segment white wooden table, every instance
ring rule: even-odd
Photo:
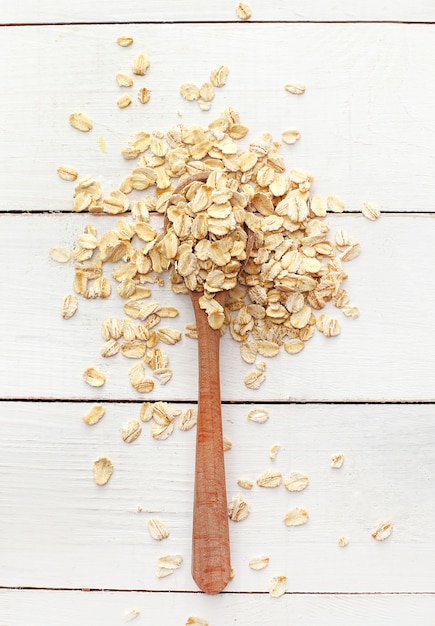
[[[427,626],[435,624],[434,372],[435,336],[433,331],[435,248],[434,192],[435,8],[431,0],[304,2],[251,0],[252,19],[244,24],[235,17],[235,2],[156,1],[25,1],[3,5],[0,17],[1,249],[0,278],[2,342],[0,352],[0,626],[111,626],[125,623],[128,610],[141,611],[133,623],[160,626],[184,625],[190,615],[200,616],[212,626],[242,625]],[[72,185],[56,177],[57,165],[74,164],[82,175],[94,174],[108,190],[119,183],[129,166],[118,153],[136,130],[166,129],[178,123],[206,125],[226,106],[234,107],[250,130],[249,138],[269,130],[277,140],[286,127],[297,126],[301,141],[282,149],[289,167],[303,167],[315,175],[315,193],[340,195],[346,203],[346,213],[330,217],[331,228],[344,227],[362,244],[363,253],[349,267],[348,291],[362,312],[358,321],[343,319],[341,336],[329,340],[317,335],[301,354],[268,360],[267,380],[257,392],[245,388],[243,378],[251,368],[239,359],[238,345],[226,335],[222,344],[223,429],[234,445],[226,455],[228,497],[239,493],[238,478],[254,479],[267,468],[307,472],[311,485],[298,495],[281,488],[244,492],[253,512],[245,522],[230,524],[234,578],[224,593],[212,597],[199,593],[190,576],[190,543],[195,431],[176,433],[165,442],[154,441],[146,423],[141,437],[129,446],[119,437],[122,424],[138,416],[142,399],[129,385],[125,359],[105,361],[99,356],[101,319],[121,311],[118,299],[81,302],[78,314],[67,322],[60,317],[60,299],[71,290],[72,267],[54,263],[47,254],[52,246],[72,244],[92,216],[71,212]],[[173,381],[151,393],[149,400],[165,400],[183,409],[196,406],[196,342],[185,337],[170,353]],[[128,69],[134,52],[147,52],[152,65],[143,83],[153,91],[150,103],[118,110],[115,72]],[[181,82],[205,82],[211,68],[223,63],[231,68],[226,87],[218,91],[208,113],[178,96]],[[163,287],[157,298],[181,310],[173,325],[181,330],[193,319],[188,300]],[[156,557],[168,552],[183,554],[184,565],[171,576],[160,580],[155,575]],[[92,463],[101,454],[112,458],[116,470],[103,489],[93,483]],[[100,391],[84,385],[81,372],[92,363],[104,367],[109,381]],[[287,529],[281,519],[290,506],[305,506],[311,518],[306,526]],[[96,124],[87,136],[68,126],[70,112],[84,109]],[[148,518],[161,517],[170,529],[170,538],[159,544],[147,534]],[[90,429],[80,415],[98,399],[107,409],[102,421]],[[287,575],[287,594],[277,600],[269,597],[268,582],[274,575]],[[376,200],[384,215],[374,224],[357,211],[364,200]],[[384,518],[393,521],[393,535],[383,543],[373,540],[371,530]],[[270,420],[262,425],[247,422],[247,413],[255,406],[268,408]],[[304,97],[289,96],[282,87],[293,79],[307,83]],[[257,573],[247,566],[250,559],[263,553],[271,558],[267,568]],[[340,451],[346,456],[342,469],[330,469],[330,454]],[[124,33],[134,37],[133,48],[119,48],[115,39]],[[268,459],[272,444],[281,445],[276,461]],[[109,218],[97,218],[101,232],[114,221]],[[341,534],[350,538],[346,549],[336,545]],[[101,151],[97,138],[104,137],[106,152]]]

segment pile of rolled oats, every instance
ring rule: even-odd
[[[136,163],[118,188],[103,196],[101,184],[89,176],[78,180],[74,191],[73,210],[124,216],[110,231],[98,234],[94,225],[88,224],[79,238],[73,253],[75,265],[74,291],[85,298],[107,298],[112,290],[111,280],[104,273],[104,265],[109,263],[119,296],[125,300],[125,320],[114,320],[102,330],[105,341],[101,354],[108,357],[120,351],[127,358],[142,359],[130,372],[131,384],[143,394],[154,388],[153,380],[145,376],[144,365],[149,361],[155,362],[151,368],[159,381],[165,385],[172,375],[165,357],[154,359],[159,342],[172,344],[181,340],[181,334],[168,327],[156,328],[163,318],[177,316],[177,310],[149,300],[152,292],[146,284],[163,283],[162,274],[168,270],[172,288],[178,294],[189,290],[203,292],[200,302],[213,328],[229,331],[233,339],[239,343],[241,356],[247,363],[254,364],[258,356],[273,357],[283,348],[289,354],[299,353],[317,329],[327,337],[340,334],[340,321],[322,311],[329,302],[354,319],[359,313],[341,284],[348,277],[344,265],[360,253],[360,245],[342,228],[332,237],[326,217],[327,211],[342,212],[345,204],[336,196],[310,196],[313,175],[299,169],[287,171],[278,143],[266,132],[242,149],[238,143],[249,132],[234,109],[228,108],[206,128],[179,124],[166,131],[139,131],[122,151],[123,157]],[[245,384],[256,389],[265,378],[265,364],[259,363],[256,370],[246,377]],[[223,305],[217,301],[215,294],[224,290],[229,293]],[[142,193],[142,198],[133,201],[128,196],[134,190]],[[166,230],[162,220],[157,225],[155,215],[166,216]]]

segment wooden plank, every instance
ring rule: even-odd
[[[0,81],[9,87],[0,94],[0,115],[2,119],[2,147],[0,159],[1,211],[70,211],[73,185],[59,179],[55,169],[62,163],[75,166],[83,176],[93,173],[107,191],[118,185],[133,164],[122,159],[119,152],[139,129],[166,129],[178,123],[207,125],[224,107],[233,106],[251,131],[245,141],[269,130],[277,140],[287,127],[298,127],[302,138],[293,146],[284,146],[282,151],[289,167],[300,166],[315,175],[315,193],[340,195],[349,210],[358,210],[363,200],[376,200],[384,211],[434,211],[432,194],[435,90],[427,88],[435,61],[434,26],[393,24],[299,24],[219,24],[219,47],[209,46],[216,34],[216,24],[141,25],[104,25],[3,28],[0,36],[9,61],[0,67]],[[121,92],[114,78],[118,71],[129,71],[133,55],[140,51],[148,53],[152,64],[146,78],[136,81],[136,86],[146,85],[152,92],[151,101],[145,106],[136,101],[136,91],[132,92],[134,104],[121,111],[115,104]],[[224,62],[230,69],[227,85],[217,93],[210,112],[201,112],[196,103],[185,102],[178,93],[181,82],[204,83],[211,69]],[[81,133],[70,127],[67,119],[72,111],[84,111],[95,121],[92,133]],[[288,95],[283,86],[291,80],[302,80],[308,85],[304,97]],[[132,48],[121,48],[114,43],[118,35],[128,31],[136,38]],[[99,138],[104,137],[107,153],[100,151]],[[268,55],[253,56],[259,45]]]
[[[301,8],[281,0],[252,0],[253,22],[236,23],[234,3],[146,2],[131,0],[121,4],[27,0],[2,8],[1,23],[148,22],[140,24],[0,28],[1,45],[9,61],[0,67],[3,90],[0,101],[2,147],[0,151],[1,213],[62,210],[63,215],[1,216],[0,301],[4,335],[0,357],[0,398],[13,400],[0,403],[0,585],[40,589],[0,589],[0,626],[95,624],[96,617],[107,625],[125,623],[125,612],[134,606],[142,611],[136,623],[184,624],[189,614],[203,615],[212,623],[352,625],[431,624],[434,611],[434,502],[430,478],[434,472],[433,373],[435,345],[431,329],[434,222],[427,213],[432,212],[432,114],[435,96],[427,83],[434,64],[433,24],[310,24],[305,21],[435,21],[433,2],[398,0],[393,8],[387,2],[305,2]],[[213,598],[197,593],[190,572],[194,432],[176,432],[166,441],[154,442],[147,423],[139,440],[128,446],[120,437],[121,425],[138,415],[142,399],[165,399],[186,409],[196,400],[196,344],[188,339],[169,351],[175,379],[146,398],[132,392],[127,374],[130,361],[99,358],[101,318],[122,312],[122,303],[114,297],[104,302],[81,302],[78,315],[67,323],[59,318],[59,303],[71,284],[71,267],[52,264],[46,253],[52,245],[72,244],[85,223],[95,219],[100,232],[114,223],[112,219],[70,214],[72,186],[59,180],[54,171],[61,162],[76,165],[81,175],[94,174],[107,192],[118,184],[129,166],[118,154],[130,136],[141,128],[166,128],[178,122],[207,124],[225,106],[235,106],[251,129],[249,137],[268,129],[278,140],[284,127],[298,126],[303,138],[294,146],[283,149],[289,167],[300,166],[315,174],[315,193],[341,195],[352,212],[366,199],[376,200],[385,211],[395,213],[372,225],[360,216],[333,216],[333,227],[344,227],[363,244],[363,255],[349,266],[349,292],[363,313],[359,321],[344,320],[342,336],[332,341],[316,336],[301,355],[267,361],[267,382],[255,393],[244,388],[243,377],[251,369],[239,360],[237,345],[227,336],[222,343],[224,433],[234,445],[225,455],[229,498],[240,491],[236,480],[243,475],[253,480],[267,468],[308,473],[311,486],[300,494],[258,488],[244,492],[253,512],[244,523],[230,525],[235,577],[225,594]],[[150,55],[151,69],[141,83],[152,89],[151,104],[118,111],[115,72],[129,70],[132,56],[141,50]],[[228,85],[218,93],[209,114],[180,99],[177,88],[182,81],[204,82],[211,67],[223,63],[231,67]],[[184,565],[173,576],[159,581],[154,574],[157,556],[166,552],[183,553]],[[175,297],[166,287],[155,290],[155,297],[180,308],[181,314],[171,325],[181,329],[193,318],[187,298]],[[109,485],[97,488],[92,479],[92,461],[103,454],[112,458],[116,468]],[[97,361],[108,371],[108,382],[102,391],[87,389],[81,379],[83,368]],[[94,131],[87,136],[71,130],[66,119],[72,110],[86,110],[95,121]],[[163,518],[171,530],[170,539],[160,544],[149,538],[145,524],[151,515]],[[287,529],[282,522],[283,513],[295,505],[306,507],[311,518],[306,526]],[[89,428],[80,418],[92,400],[103,400],[107,412],[100,424]],[[288,575],[288,594],[276,602],[268,597],[268,580],[275,574]],[[394,524],[393,536],[381,544],[369,537],[375,524],[388,517]],[[265,403],[271,416],[264,426],[246,421],[248,411]],[[281,89],[288,80],[305,80],[308,93],[296,99]],[[248,559],[262,552],[270,556],[270,565],[262,573],[249,570]],[[113,42],[127,30],[135,37],[135,46],[122,50]],[[341,450],[346,460],[341,470],[330,469],[330,455]],[[338,548],[336,539],[344,533],[351,540],[347,549]],[[269,448],[281,444],[276,462],[269,459]],[[416,404],[353,404],[383,400]],[[340,404],[294,404],[292,400],[332,402]]]
[[[246,420],[253,405],[225,405],[223,417],[224,433],[233,443],[232,449],[225,453],[228,498],[241,491],[236,482],[241,476],[254,480],[267,468],[276,468],[285,476],[291,471],[305,472],[311,481],[305,492],[289,493],[282,485],[275,489],[254,488],[243,493],[252,510],[246,521],[230,524],[234,578],[227,591],[267,592],[269,580],[273,575],[286,575],[288,592],[433,592],[435,581],[435,504],[431,479],[435,470],[433,405],[346,405],[268,406],[270,418],[263,426]],[[122,441],[119,428],[130,419],[138,418],[139,408],[136,404],[106,403],[106,414],[98,424],[90,428],[81,419],[86,403],[2,402],[0,426],[0,503],[1,585],[8,586],[169,591],[196,589],[190,575],[190,546],[195,430],[183,433],[177,428],[166,441],[157,442],[150,436],[150,424],[143,424],[143,434],[129,446]],[[185,558],[182,567],[168,578],[158,579],[154,575],[157,556],[177,552]],[[102,454],[112,459],[115,470],[107,486],[97,487],[92,478],[92,462]],[[287,528],[282,521],[284,513],[296,505],[307,509],[310,519],[305,526]],[[171,536],[160,544],[149,537],[146,527],[149,517],[160,517],[167,525]],[[382,543],[369,536],[374,526],[387,518],[395,525],[392,536]],[[247,566],[250,558],[263,554],[270,556],[269,567],[256,573]],[[343,452],[345,460],[341,469],[330,468],[331,453]],[[269,461],[269,449],[274,444],[281,445],[276,461]],[[350,539],[347,548],[338,548],[337,539],[344,534]]]
[[[224,400],[333,401],[429,401],[434,399],[432,373],[435,369],[435,337],[431,331],[434,291],[424,286],[431,285],[435,257],[434,238],[435,219],[431,216],[384,216],[375,223],[356,215],[330,216],[331,232],[342,226],[362,245],[363,253],[346,267],[350,278],[345,283],[352,301],[360,307],[361,315],[358,320],[347,319],[334,306],[325,310],[338,318],[343,330],[337,338],[326,338],[318,332],[299,355],[289,355],[284,352],[274,359],[267,359],[266,382],[256,391],[246,389],[243,379],[254,368],[242,361],[239,355],[239,345],[227,334],[222,338],[221,355],[222,395]],[[106,300],[80,300],[78,313],[67,322],[60,317],[61,298],[72,291],[72,266],[55,263],[48,256],[49,248],[59,245],[72,246],[75,238],[90,219],[94,222],[100,234],[111,228],[118,218],[58,214],[1,216],[0,222],[3,244],[1,251],[0,275],[1,323],[5,330],[0,355],[0,398],[46,398],[163,399],[195,400],[197,396],[197,341],[184,337],[176,346],[165,346],[175,376],[165,387],[157,384],[153,392],[144,396],[133,390],[128,379],[128,371],[134,361],[119,354],[109,359],[100,356],[102,319],[112,316],[124,319],[123,302],[116,292]],[[189,298],[174,294],[167,284],[164,288],[153,287],[153,300],[179,308],[180,316],[164,324],[184,332],[185,324],[194,320]],[[91,365],[101,366],[108,376],[105,386],[99,389],[89,387],[82,379],[82,372]],[[111,266],[104,271],[110,276]]]
[[[325,626],[348,626],[350,622],[355,626],[390,626],[392,622],[397,626],[408,626],[413,623],[422,626],[429,626],[435,609],[435,597],[431,595],[326,595],[287,595],[277,601],[260,594],[223,594],[211,597],[199,594],[118,592],[94,592],[90,593],[61,591],[12,590],[14,591],[0,591],[0,605],[2,609],[2,625],[9,626],[58,626],[60,622],[65,626],[94,626],[96,617],[107,626],[113,626],[128,622],[127,617],[132,610],[139,611],[139,616],[130,622],[136,626],[151,623],[155,626],[166,626],[170,624],[185,624],[188,617],[193,615],[207,619],[209,624],[227,624],[233,621],[256,626],[272,623],[276,626],[288,626],[290,619],[303,626],[318,624]]]
[[[107,0],[88,3],[83,0],[73,2],[66,0],[60,3],[55,0],[22,0],[19,5],[9,4],[2,9],[1,23],[19,24],[98,22],[177,22],[181,21],[206,22],[224,22],[237,20],[235,9],[237,2],[233,0],[221,0],[217,2],[189,2],[185,0],[168,0],[164,3],[154,0],[148,0],[146,6],[139,0],[127,0],[121,4],[115,0]],[[329,2],[318,0],[308,0],[297,6],[284,0],[272,0],[267,3],[261,0],[250,0],[252,15],[251,21],[291,21],[302,22],[307,20],[314,21],[403,21],[408,22],[435,21],[435,14],[433,4],[430,0],[419,0],[413,3],[408,0],[396,0],[393,6],[387,1],[366,0],[363,4],[357,0],[344,0]]]

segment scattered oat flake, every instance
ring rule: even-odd
[[[128,107],[131,103],[132,102],[130,96],[129,96],[126,93],[117,100],[117,103],[118,107],[122,109]]]
[[[76,169],[70,166],[69,166],[62,165],[57,167],[57,172],[60,178],[67,181],[74,181],[78,178],[78,173]]]
[[[157,567],[156,574],[157,578],[163,578],[173,574],[174,571],[180,567],[183,561],[183,557],[180,555],[175,554],[175,555],[168,554],[158,558],[157,561]]]
[[[140,393],[150,393],[154,388],[154,381],[145,375],[145,367],[143,363],[139,362],[132,366],[129,370],[130,384]]]
[[[276,598],[280,597],[284,595],[286,591],[286,587],[287,577],[285,576],[275,576],[270,580],[269,587],[269,592],[272,597]]]
[[[184,411],[181,416],[178,423],[179,429],[183,431],[187,431],[191,429],[196,426],[197,422],[197,411],[195,408],[191,408]]]
[[[188,324],[186,324],[185,331],[185,336],[190,338],[193,339],[197,339],[198,335],[197,331],[196,324],[192,323]]]
[[[263,556],[261,557],[256,557],[252,558],[249,562],[249,567],[254,570],[258,571],[263,569],[269,564],[270,558],[271,557]]]
[[[393,526],[390,520],[385,520],[378,524],[371,534],[373,538],[378,541],[382,541],[388,538],[391,534],[393,530]]]
[[[116,80],[119,86],[122,87],[129,87],[133,86],[134,82],[132,77],[124,73],[117,73],[116,76]]]
[[[121,428],[122,439],[127,443],[131,443],[137,439],[141,435],[142,428],[138,420],[130,420]]]
[[[206,111],[210,110],[211,106],[211,102],[199,101],[199,107],[202,111]]]
[[[260,424],[264,424],[269,418],[269,414],[267,410],[265,409],[252,409],[248,414],[247,419],[250,421],[255,422]]]
[[[306,524],[309,518],[309,516],[306,510],[302,508],[298,507],[294,507],[287,512],[284,517],[283,520],[286,526],[298,526]]]
[[[225,85],[227,77],[229,72],[229,67],[221,65],[214,69],[210,71],[210,81],[214,87],[221,88]]]
[[[258,372],[263,373],[265,372],[267,366],[266,362],[261,360],[262,361],[257,361],[255,364],[256,369],[257,367]]]
[[[148,57],[144,54],[139,54],[134,58],[133,63],[132,69],[134,74],[137,75],[144,76],[150,64]]]
[[[147,523],[148,530],[152,538],[157,541],[161,541],[169,537],[169,533],[166,526],[160,519],[156,518],[150,518]]]
[[[224,435],[223,438],[223,447],[224,451],[228,451],[232,449],[232,442],[228,437]]]
[[[338,542],[337,542],[340,547],[346,547],[349,543],[349,541],[347,537],[345,536],[341,536],[340,538],[339,536]]]
[[[103,320],[101,328],[101,332],[103,339],[108,340],[112,338],[114,339],[118,339],[122,336],[123,330],[123,326],[122,321],[114,317],[110,317]]]
[[[242,342],[240,345],[240,355],[244,361],[250,365],[254,364],[257,357],[257,350],[256,345],[247,341]]]
[[[163,385],[167,384],[171,378],[172,378],[173,374],[172,370],[169,368],[161,368],[153,370],[153,375],[160,384]]]
[[[237,482],[238,486],[244,489],[251,490],[253,487],[253,482],[248,479],[246,479],[240,478],[242,479],[238,479]]]
[[[125,621],[130,621],[136,618],[140,615],[140,611],[137,609],[132,609],[134,608],[130,609],[125,613]]]
[[[345,316],[350,317],[353,319],[357,319],[359,316],[359,311],[358,307],[354,306],[346,306],[344,307],[343,307],[342,311]]]
[[[127,358],[138,359],[144,357],[147,349],[146,344],[139,340],[135,340],[129,341],[125,341],[122,345],[121,349],[121,353]]]
[[[344,211],[345,207],[344,203],[343,202],[338,196],[332,195],[328,196],[326,201],[328,210],[340,213]]]
[[[179,415],[180,411],[169,404],[165,402],[159,401],[154,403],[153,408],[153,420],[157,423],[161,425],[167,425],[174,422],[175,417]]]
[[[105,140],[103,136],[99,136],[98,141],[99,148],[102,153],[106,153],[107,151],[106,144]]]
[[[285,85],[285,90],[290,93],[297,95],[301,95],[305,93],[306,87],[304,83],[300,82],[292,82]]]
[[[298,492],[304,490],[308,486],[309,482],[309,478],[305,474],[298,472],[291,472],[286,476],[284,480],[284,484],[287,490],[293,492]]]
[[[259,355],[266,357],[272,357],[277,355],[279,351],[279,345],[272,341],[265,340],[261,340],[256,343],[256,348]],[[261,361],[255,364],[258,370],[264,371],[265,367],[265,363]]]
[[[79,113],[72,113],[69,118],[70,125],[80,131],[85,132],[89,132],[93,128],[93,124],[89,117],[86,114],[78,112]]]
[[[317,318],[316,323],[317,329],[321,332],[327,337],[331,337],[336,336],[340,333],[341,329],[338,320],[329,316],[324,313]]]
[[[304,341],[299,338],[295,337],[295,338],[290,339],[284,343],[284,350],[289,354],[295,354],[299,353],[303,348],[304,350],[305,345]]]
[[[179,311],[176,307],[170,306],[161,306],[158,311],[158,316],[161,318],[174,318],[179,316]]]
[[[191,83],[185,83],[180,86],[180,95],[185,99],[189,101],[199,100],[200,95],[200,89],[195,84]]]
[[[88,367],[83,373],[83,378],[85,382],[91,386],[95,387],[99,387],[103,386],[106,380],[105,375],[101,369],[97,367]]]
[[[49,254],[50,258],[55,261],[61,263],[67,263],[71,258],[71,253],[69,249],[65,247],[54,247],[50,249]]]
[[[351,261],[359,255],[361,251],[361,247],[359,243],[354,241],[347,249],[346,248],[342,254],[341,253],[340,259],[345,262]]]
[[[364,202],[361,206],[361,211],[364,216],[370,220],[373,221],[377,220],[380,217],[381,213],[378,207],[374,203],[368,202]]]
[[[336,469],[341,468],[344,462],[344,455],[341,453],[334,453],[331,457],[331,467]]]
[[[237,494],[228,504],[228,511],[229,517],[232,521],[236,522],[240,522],[246,519],[250,513],[250,507],[241,494]]]
[[[249,364],[254,364],[256,359],[257,351],[255,344],[245,341],[240,345],[240,354],[242,359]]]
[[[206,103],[208,103],[212,101],[214,97],[215,92],[213,84],[210,82],[206,82],[201,86],[200,91],[200,98]]]
[[[149,422],[152,419],[153,415],[153,403],[149,402],[148,402],[141,404],[140,413],[140,417],[141,421],[145,422]]]
[[[153,438],[160,441],[165,440],[173,433],[174,429],[174,423],[172,422],[165,424],[160,424],[153,422],[151,429],[151,434]]]
[[[280,449],[280,445],[278,444],[273,444],[275,445],[271,446],[269,453],[269,457],[272,461],[276,460],[277,455]]]
[[[250,19],[252,15],[252,13],[251,9],[249,5],[243,2],[241,2],[237,5],[236,9],[236,13],[237,15],[240,19],[245,21]]]
[[[311,199],[310,207],[315,216],[320,217],[325,217],[327,210],[326,200],[319,195],[314,195]]]
[[[248,388],[253,389],[258,389],[263,382],[265,381],[266,377],[260,370],[255,370],[246,375],[244,379],[244,383]]]
[[[122,47],[126,47],[130,46],[133,42],[134,40],[132,37],[124,35],[117,37],[117,44]]]
[[[62,306],[62,319],[70,319],[76,312],[78,308],[78,300],[76,296],[72,295],[67,295],[63,297]]]
[[[137,96],[139,101],[143,104],[145,104],[149,102],[151,96],[151,92],[148,88],[144,87],[138,90],[138,92]]]
[[[113,465],[111,460],[105,457],[101,457],[95,461],[93,465],[94,477],[96,484],[102,486],[106,484],[109,480],[113,472]]]
[[[354,241],[352,237],[350,236],[348,232],[341,228],[338,228],[335,234],[335,242],[338,248],[342,249],[347,247],[351,245]]]
[[[281,137],[283,142],[290,145],[295,143],[299,138],[300,140],[300,133],[297,129],[291,128],[282,132],[282,133]]]
[[[188,616],[186,623],[185,621],[185,626],[208,626],[208,621],[203,618],[195,616]]]
[[[256,480],[258,486],[265,488],[274,488],[279,486],[282,482],[282,476],[281,472],[274,470],[267,470],[261,474]]]
[[[101,420],[105,413],[105,409],[103,405],[99,404],[94,404],[84,413],[82,417],[83,421],[89,425],[93,425]]]

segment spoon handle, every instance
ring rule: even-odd
[[[208,323],[207,314],[199,306],[198,300],[202,293],[190,292],[196,320],[198,339],[198,411],[195,476],[192,547],[192,575],[199,588],[206,593],[213,594],[218,593],[224,589],[230,580],[230,548],[224,462],[219,371],[219,350],[220,332],[211,328]],[[217,294],[216,299],[223,304],[225,295]]]

